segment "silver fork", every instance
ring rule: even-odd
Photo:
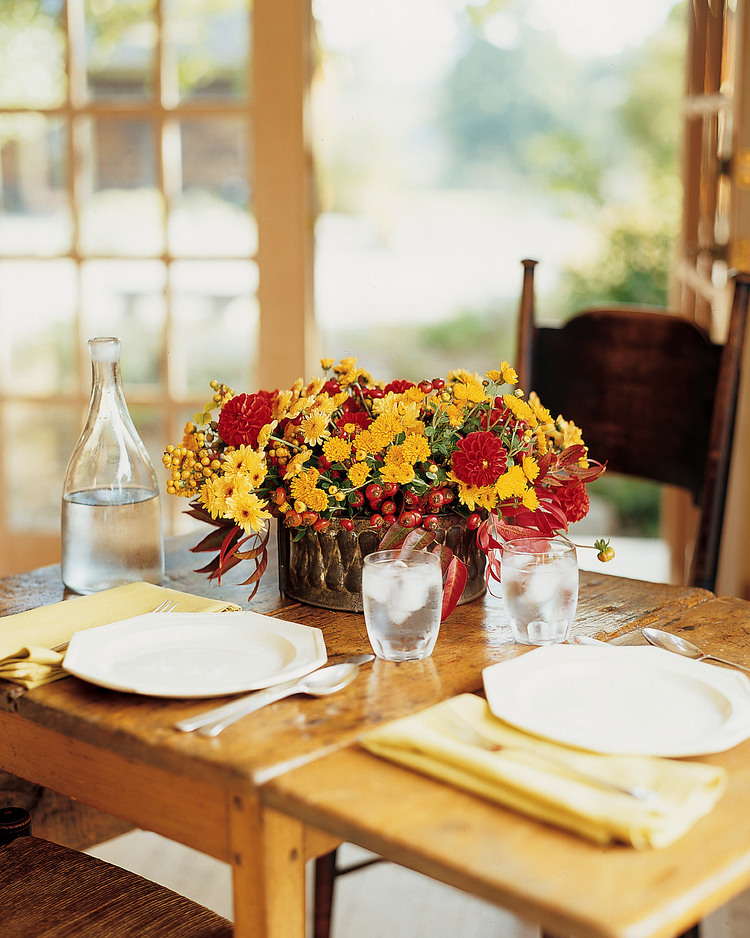
[[[165,600],[152,610],[152,613],[166,613],[174,610],[178,604],[178,601]],[[54,652],[62,652],[68,649],[69,641],[68,641],[49,649]]]
[[[454,738],[477,746],[488,751],[528,752],[523,747],[505,746],[497,743],[478,730],[463,717],[448,709],[443,709],[437,716],[443,728],[449,732]],[[533,755],[548,762],[575,777],[606,790],[614,791],[640,800],[647,801],[658,798],[658,792],[643,786],[622,786],[593,774],[570,765],[563,760],[547,753],[540,753],[535,751]]]

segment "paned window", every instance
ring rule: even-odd
[[[81,429],[90,391],[90,365],[85,341],[98,334],[122,337],[122,371],[131,414],[161,476],[163,446],[181,438],[184,422],[210,398],[213,377],[245,391],[258,384],[261,356],[269,374],[274,354],[262,356],[261,350],[258,186],[265,187],[267,207],[284,197],[283,165],[268,173],[269,154],[258,152],[255,123],[298,108],[307,88],[306,12],[290,0],[63,0],[0,0],[0,391],[0,418],[4,442],[0,457],[4,496],[0,503],[0,533],[6,557],[1,573],[57,559],[61,487],[66,463]],[[271,282],[275,266],[294,274],[297,264],[284,253],[300,254],[301,238],[290,238],[283,225],[298,225],[296,217],[285,216],[275,249],[265,257]],[[254,55],[254,35],[276,21],[293,19],[299,28],[290,43],[269,37],[274,58]],[[168,532],[184,506],[163,498]],[[283,353],[294,358],[303,342],[291,332]],[[283,151],[292,159],[301,135]],[[276,69],[294,79],[278,83]]]

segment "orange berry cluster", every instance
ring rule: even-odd
[[[214,452],[210,449],[204,447],[194,450],[184,444],[176,446],[172,445],[167,446],[162,460],[166,468],[170,470],[171,474],[166,486],[168,494],[186,497],[194,497],[202,484],[218,476],[221,463]]]

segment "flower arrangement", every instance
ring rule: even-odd
[[[242,560],[254,561],[248,583],[255,590],[266,566],[266,545],[272,516],[299,536],[308,531],[324,532],[333,524],[350,531],[356,519],[366,518],[371,527],[390,536],[389,546],[413,532],[411,542],[426,543],[445,512],[464,516],[489,558],[489,575],[498,575],[490,559],[499,538],[558,534],[588,513],[589,501],[585,485],[605,471],[603,465],[590,461],[579,428],[562,417],[553,418],[536,396],[517,389],[517,374],[506,362],[482,377],[460,369],[439,380],[377,382],[352,357],[340,360],[322,359],[323,376],[305,383],[300,379],[290,389],[237,394],[224,384],[212,381],[213,397],[185,429],[182,444],[167,446],[163,461],[170,471],[167,493],[191,499],[190,514],[214,528],[193,550],[216,553],[201,571],[217,578]]]

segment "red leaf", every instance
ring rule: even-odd
[[[406,556],[410,553],[415,550],[425,549],[435,541],[435,534],[422,528],[414,528],[409,531],[401,547],[401,555]]]
[[[455,608],[463,592],[468,576],[465,564],[453,555],[449,563],[447,572],[444,578],[442,607],[441,614],[441,621],[445,620]]]
[[[388,529],[380,540],[379,546],[379,550],[396,549],[405,541],[407,536],[412,529],[408,529],[395,521]]]
[[[223,528],[212,531],[207,535],[196,545],[189,549],[193,552],[199,552],[213,550],[220,550],[226,536],[226,532]]]
[[[498,553],[493,552],[486,557],[485,576],[485,583],[489,594],[496,598],[503,598],[492,591],[492,581],[501,582],[501,562]]]
[[[204,508],[197,501],[190,503],[192,508],[185,510],[185,514],[210,525],[217,526],[225,526],[228,522],[224,519],[216,519]]]
[[[245,580],[239,585],[247,585],[259,582],[268,566],[267,553],[265,553],[259,562],[257,562],[255,571]]]

